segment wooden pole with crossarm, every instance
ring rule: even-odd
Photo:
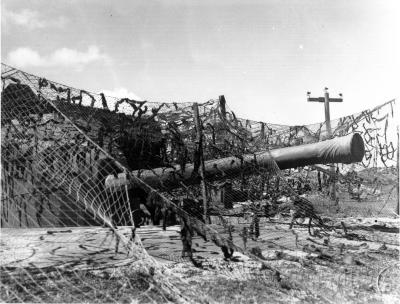
[[[342,94],[339,94],[340,98],[330,98],[329,95],[328,88],[325,87],[324,92],[324,97],[311,97],[311,92],[307,92],[307,101],[310,102],[322,102],[324,103],[325,113],[325,121],[327,132],[328,139],[332,139],[332,133],[330,117],[330,112],[329,103],[332,102],[343,102]],[[331,192],[330,190],[331,199],[336,202],[336,184],[335,182],[336,178],[335,167],[333,164],[331,167]]]

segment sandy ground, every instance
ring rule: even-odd
[[[68,227],[66,228],[32,228],[28,229],[8,228],[1,228],[0,266],[7,267],[29,267],[70,266],[83,267],[87,266],[91,268],[112,266],[127,263],[132,258],[124,247],[119,245],[116,253],[116,238],[110,229],[99,227]],[[379,250],[382,246],[392,250],[399,250],[400,241],[398,232],[400,224],[399,219],[381,218],[348,218],[344,219],[336,219],[336,227],[342,220],[353,237],[343,238],[343,232],[330,232],[325,238],[329,238],[329,246],[340,248],[347,245],[347,250],[362,248],[370,250]],[[260,224],[261,236],[255,241],[249,238],[245,245],[242,238],[235,234],[233,240],[235,244],[248,249],[258,247],[267,259],[273,257],[277,250],[287,253],[294,256],[304,257],[306,253],[302,249],[306,246],[323,245],[324,237],[317,238],[309,235],[306,227],[296,226],[293,230],[288,229],[288,221],[283,219],[264,220]],[[147,252],[161,262],[183,262],[187,260],[181,258],[181,251],[180,226],[167,227],[166,231],[162,230],[160,226],[141,226],[137,232]],[[193,251],[195,259],[223,258],[221,250],[211,241],[206,242],[196,235],[193,239]],[[128,237],[131,233],[130,227],[120,227],[119,231]],[[234,224],[240,227],[240,222]]]
[[[332,231],[320,237],[310,237],[306,227],[297,226],[292,230],[288,229],[287,219],[275,219],[260,221],[261,234],[257,241],[248,240],[246,244],[248,250],[257,247],[266,263],[280,271],[283,281],[276,287],[270,271],[263,271],[260,262],[254,261],[236,252],[232,261],[225,261],[220,249],[211,242],[207,242],[196,236],[193,240],[194,258],[200,266],[196,268],[187,260],[181,258],[181,243],[178,226],[170,227],[165,231],[155,226],[142,226],[137,232],[148,253],[173,273],[190,283],[182,292],[191,295],[196,294],[195,288],[201,288],[208,296],[205,302],[226,302],[239,303],[247,296],[255,297],[254,303],[273,299],[273,302],[289,301],[294,302],[324,302],[341,303],[346,302],[363,303],[367,302],[384,303],[400,300],[399,220],[384,218],[348,218],[335,220],[336,227],[343,221],[348,230],[347,235],[341,230]],[[72,267],[76,269],[88,269],[111,268],[132,263],[132,256],[120,245],[116,254],[116,238],[108,228],[90,227],[53,229],[45,228],[21,229],[1,228],[0,266],[10,269],[60,267]],[[119,230],[129,238],[131,230],[127,227],[123,227]],[[236,235],[233,242],[240,246],[244,246],[243,240]]]

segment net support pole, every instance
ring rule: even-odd
[[[224,118],[222,119],[226,119],[226,101],[224,95],[220,95],[219,98],[219,105],[222,117]]]
[[[203,200],[203,210],[204,214],[203,215],[204,223],[206,223],[207,219],[207,193],[205,181],[205,175],[206,177],[205,169],[203,153],[202,127],[200,119],[199,111],[197,102],[193,104],[194,119],[196,130],[196,145],[198,150],[199,156],[198,154],[200,164],[199,171],[201,182],[200,180]]]
[[[327,132],[328,139],[332,139],[332,132],[330,119],[329,94],[327,90],[325,88],[324,97],[324,98],[325,120]],[[330,187],[331,189],[330,194],[332,201],[336,202],[336,177],[335,168],[334,164],[331,164],[330,171],[330,177],[331,183]]]
[[[264,122],[260,122],[261,128],[260,132],[260,136],[261,140],[264,140],[266,136],[265,135],[265,124]]]
[[[399,150],[400,146],[399,139],[399,126],[397,126],[397,208],[396,212],[399,216],[400,214],[400,194],[399,187],[400,179],[399,162],[399,157],[400,153]]]

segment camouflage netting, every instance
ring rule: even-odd
[[[7,258],[2,259],[3,282],[11,282],[30,296],[26,298],[14,293],[9,299],[20,302],[44,300],[52,287],[42,286],[45,292],[34,294],[38,274],[50,281],[59,274],[70,286],[85,294],[79,286],[81,273],[75,272],[133,264],[143,262],[147,270],[157,264],[151,257],[181,261],[182,256],[194,262],[202,255],[194,248],[199,235],[206,243],[212,243],[220,247],[225,259],[232,259],[234,252],[241,252],[264,264],[264,268],[278,273],[279,269],[266,265],[265,261],[278,250],[289,252],[308,246],[307,240],[328,237],[334,233],[347,237],[351,236],[341,219],[346,217],[393,216],[397,207],[397,145],[394,100],[369,110],[332,121],[333,139],[328,140],[325,125],[289,126],[240,119],[227,106],[223,97],[202,103],[159,103],[115,98],[69,87],[32,75],[2,64],[1,129],[2,196],[1,225],[3,231],[14,232],[27,241],[22,245],[7,239]],[[161,242],[156,246],[145,238],[141,244],[137,228],[146,229],[151,224],[159,229],[180,225],[181,241],[179,250],[173,250]],[[327,155],[311,157],[302,145],[313,144],[314,152],[325,147]],[[176,292],[168,282],[160,279],[163,292]],[[35,278],[28,287],[21,279],[22,275]],[[86,287],[97,292],[108,293],[94,284]],[[107,294],[105,301],[118,300]],[[5,283],[6,293],[14,292]],[[353,238],[369,238],[353,233]],[[46,249],[35,250],[45,243]],[[306,224],[298,222],[307,218]]]

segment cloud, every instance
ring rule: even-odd
[[[21,47],[9,52],[7,56],[7,61],[10,65],[21,68],[32,66],[33,67],[72,67],[80,69],[84,65],[94,62],[110,63],[110,58],[105,54],[101,53],[97,46],[89,46],[87,51],[82,52],[74,49],[64,48],[57,49],[53,53],[46,55],[41,55],[36,51],[28,47]]]
[[[40,29],[48,27],[53,27],[62,28],[68,23],[68,19],[64,16],[60,16],[54,19],[50,19],[43,16],[37,11],[28,9],[23,9],[22,11],[16,12],[11,11],[4,8],[3,11],[3,19],[6,24],[12,24],[24,27],[30,30]]]
[[[132,99],[137,101],[141,101],[145,100],[134,93],[129,91],[125,88],[121,87],[118,88],[113,89],[115,90],[103,90],[104,95],[107,96],[121,98],[127,98]]]

